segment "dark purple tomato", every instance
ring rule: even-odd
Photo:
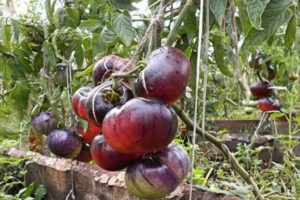
[[[129,64],[129,60],[124,59],[114,55],[110,55],[102,58],[96,63],[94,67],[92,77],[93,75],[93,81],[95,85],[98,85],[104,82],[113,72],[120,71],[128,71],[132,69],[133,69],[133,65],[131,65]]]
[[[174,144],[170,144],[165,148],[161,151],[158,154],[160,162],[168,167],[176,176],[178,180],[182,181],[187,175],[190,169],[190,160],[189,155],[185,149],[182,146]]]
[[[143,154],[141,153],[129,153],[129,154],[117,152],[108,144],[107,143],[102,135],[97,135],[94,139],[91,144],[91,154],[93,159],[96,163],[97,165],[106,170],[111,171],[115,171],[123,169],[132,164],[138,160],[142,158]]]
[[[281,107],[280,103],[276,98],[275,100],[271,98],[263,98],[258,100],[258,106],[260,110],[264,112],[275,111],[279,111]]]
[[[142,97],[149,98],[158,98],[166,103],[171,104],[175,103],[183,94],[185,90],[188,80],[189,75],[191,68],[190,62],[183,52],[178,49],[171,47],[163,47],[156,50],[151,53],[148,59],[146,68],[142,70],[139,76],[136,81],[135,88],[137,95]]]
[[[79,136],[75,133],[74,133],[69,130],[65,129],[57,129],[52,131],[51,132],[47,138],[47,143],[49,148],[51,152],[58,156],[66,158],[75,158],[80,152],[82,147],[82,143]]]
[[[85,103],[87,98],[89,94],[92,90],[92,87],[87,86],[83,86],[76,91],[72,97],[71,102],[72,108],[75,114],[79,117],[83,119],[87,120],[87,115],[85,107]]]
[[[125,184],[128,189],[132,194],[141,198],[150,199],[159,199],[164,197],[174,191],[186,176],[189,170],[190,166],[190,162],[188,154],[183,148],[176,145],[170,145],[164,149],[160,152],[154,153],[149,155],[138,161],[134,164],[128,167],[125,174]]]
[[[76,157],[75,159],[79,161],[88,163],[89,162],[92,160],[91,151],[90,153],[90,148],[86,143],[82,143],[82,147],[80,152]]]
[[[32,130],[36,133],[48,135],[51,131],[58,128],[58,119],[50,113],[48,112],[41,112],[41,113],[33,117],[31,122],[31,126]]]
[[[100,127],[102,126],[102,122],[106,114],[113,108],[119,105],[121,105],[125,103],[130,99],[134,96],[133,95],[131,91],[126,87],[122,85],[118,88],[118,93],[115,93],[112,89],[112,83],[111,81],[107,81],[96,87],[91,91],[87,99],[85,104],[85,108],[87,112],[87,117],[88,121],[93,123],[97,126]]]
[[[251,86],[250,89],[252,95],[257,98],[261,98],[268,97],[272,96],[273,92],[273,90],[268,88],[272,86],[271,83],[265,80],[264,80],[262,81],[261,81]]]
[[[122,106],[114,108],[106,116],[103,121],[102,132],[108,144],[117,151],[125,153],[137,152],[141,152],[145,153],[160,150],[169,144],[175,136],[177,128],[177,117],[167,104],[157,100],[151,100],[139,97],[130,100]]]

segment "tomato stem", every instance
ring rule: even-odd
[[[141,62],[139,62],[137,67],[136,67],[130,71],[126,72],[114,72],[111,76],[113,80],[117,78],[121,79],[122,78],[134,78],[138,77],[139,72],[145,67],[145,63]]]

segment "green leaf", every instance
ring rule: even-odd
[[[115,45],[115,41],[116,35],[111,29],[105,26],[102,30],[100,36],[101,34],[101,38],[104,42],[105,40],[105,44],[110,47],[110,46],[114,46]]]
[[[27,52],[21,48],[15,48],[13,51],[14,54],[16,58],[18,66],[22,71],[29,74],[32,73],[33,69],[31,68],[31,64],[30,59],[28,53],[30,52]]]
[[[21,133],[20,132],[20,122],[21,120],[20,113],[14,111],[14,104],[15,106],[16,102],[11,102],[8,104],[4,104],[0,105],[0,135],[4,134],[8,135]]]
[[[12,27],[14,40],[18,43],[19,41],[20,29],[20,25],[19,21],[12,19],[11,20],[11,25]]]
[[[261,24],[262,19],[261,18],[264,11],[266,7],[270,0],[246,0],[247,9],[249,17],[253,25],[256,29],[262,29]]]
[[[39,185],[36,190],[34,195],[35,199],[36,200],[42,200],[45,196],[47,193],[46,189],[44,185]]]
[[[115,6],[120,9],[127,10],[132,10],[137,9],[131,4],[130,0],[120,0],[122,1],[118,0],[111,0],[111,3]]]
[[[224,18],[225,14],[226,7],[227,3],[227,0],[212,0],[214,1],[210,1],[210,9],[213,13],[219,25],[222,23],[222,19]]]
[[[1,54],[0,59],[0,70],[3,80],[4,84],[7,83],[10,78],[11,75],[13,71],[11,66],[8,61],[8,58],[6,56],[2,56]]]
[[[195,17],[196,9],[196,8],[194,9],[190,9],[187,14],[183,21],[184,25],[182,27],[185,33],[187,34],[189,42],[192,43],[192,41],[196,35],[197,35],[198,31],[197,18]],[[197,28],[195,28],[196,26]]]
[[[233,73],[230,67],[228,59],[228,55],[226,46],[225,39],[222,35],[215,34],[212,39],[212,41],[214,49],[214,56],[217,66],[219,69],[224,75],[231,76],[233,75]]]
[[[278,30],[282,24],[284,24],[290,16],[290,11],[286,9],[293,3],[293,0],[272,0],[267,6],[263,13],[262,18],[262,26],[263,30],[258,30],[254,28],[251,29],[245,39],[242,47],[244,50],[260,44],[262,42],[266,40]]]
[[[294,180],[295,194],[296,200],[299,200],[300,198],[300,180],[299,179],[295,179],[297,180]]]
[[[35,73],[38,74],[40,70],[43,65],[42,53],[41,55],[41,53],[37,53],[34,58],[33,63],[33,68]]]
[[[84,51],[82,45],[82,40],[80,39],[76,39],[78,40],[74,40],[72,43],[72,49],[75,50],[75,59],[78,66],[81,67],[83,63],[84,57]]]
[[[66,15],[67,20],[66,24],[67,22],[67,26],[68,25],[71,27],[75,27],[79,26],[80,22],[80,16],[78,10],[69,7],[65,9],[67,16]]]
[[[26,187],[25,196],[26,197],[30,197],[35,187],[35,183],[31,183],[30,185]]]
[[[195,83],[196,81],[197,65],[197,51],[196,53],[195,51],[191,53],[191,55],[189,59],[191,63],[191,73],[190,73],[188,86],[191,88],[193,93],[195,93],[196,87]],[[201,74],[199,75],[201,76]],[[199,77],[201,78],[203,77]]]
[[[94,34],[92,40],[92,45],[93,57],[98,57],[96,56],[106,54],[107,50],[107,47],[104,41],[101,39],[99,34]]]
[[[130,15],[129,14],[125,14],[121,13],[123,14],[118,14],[114,16],[113,25],[113,29],[114,31],[126,46],[130,46],[131,43],[133,39],[134,35],[131,19]]]
[[[30,92],[30,88],[31,88],[27,80],[17,80],[13,89],[9,94],[8,101],[13,101],[18,103],[15,105],[16,110],[21,112],[22,111],[26,109],[28,105],[28,101]]]
[[[248,34],[248,33],[252,27],[252,24],[250,19],[248,15],[247,9],[246,0],[241,0],[237,1],[237,4],[239,12],[239,17],[241,24],[243,33],[246,37]]]
[[[2,37],[2,38],[4,42],[4,44],[6,47],[10,47],[10,44],[12,35],[11,30],[11,26],[7,24],[7,25],[4,26],[4,31]]]
[[[42,48],[44,60],[46,67],[51,68],[55,66],[56,66],[56,58],[53,46],[52,44],[46,41],[43,45],[43,48]]]
[[[285,44],[287,48],[291,48],[291,46],[292,46],[294,42],[296,37],[297,21],[297,17],[294,15],[293,15],[290,20],[287,27],[285,34]]]
[[[102,26],[102,21],[97,19],[89,19],[81,21],[80,26],[81,29],[85,29],[91,32],[92,32],[102,27],[103,25]]]
[[[45,3],[45,7],[46,13],[48,20],[51,24],[54,24],[54,20],[52,7],[51,4],[51,0],[46,0]]]

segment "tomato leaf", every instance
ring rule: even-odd
[[[16,81],[14,88],[9,94],[8,98],[10,99],[8,100],[14,100],[14,101],[19,103],[15,104],[16,110],[21,111],[22,111],[26,109],[28,105],[28,101],[31,87],[30,87],[29,83],[25,80],[20,80]]]
[[[19,41],[20,29],[20,25],[19,21],[12,19],[11,20],[11,24],[13,32],[13,36],[14,40],[18,43]]]
[[[111,3],[115,6],[120,9],[127,10],[132,10],[137,9],[131,4],[130,0],[121,0],[123,1],[117,0],[111,0]]]
[[[246,2],[246,0],[239,0],[241,1],[237,1],[237,4],[239,12],[239,17],[241,24],[242,30],[245,36],[247,36],[248,33],[252,27],[252,24],[248,14]]]
[[[113,46],[115,45],[114,41],[115,42],[116,35],[111,28],[109,28],[105,26],[102,30],[101,33],[101,37],[104,42],[105,40],[106,45],[109,46]]]
[[[44,62],[46,63],[46,67],[50,68],[55,66],[56,64],[56,58],[53,46],[51,43],[47,42],[46,41],[43,45],[42,50],[44,54],[43,58],[44,57],[45,58]]]
[[[72,44],[72,49],[75,50],[75,59],[78,66],[81,67],[83,63],[84,57],[84,51],[82,47],[82,41],[81,39],[77,39],[73,41]]]
[[[227,50],[226,45],[224,41],[226,39],[221,35],[217,35],[217,34],[213,36],[212,41],[214,49],[214,56],[217,66],[224,75],[231,76],[233,75],[233,73],[229,66],[229,63]]]
[[[92,45],[93,57],[97,57],[97,56],[105,54],[107,51],[107,47],[105,43],[101,38],[99,34],[94,34],[92,40]]]
[[[131,19],[130,15],[127,13],[128,14],[121,13],[123,14],[118,14],[114,16],[113,25],[113,29],[114,31],[126,46],[129,46],[132,42],[134,35]]]
[[[253,25],[256,29],[262,30],[261,23],[262,19],[261,18],[264,11],[266,7],[270,0],[246,0],[247,9],[249,17]]]
[[[285,44],[287,48],[291,48],[291,46],[292,46],[294,42],[296,37],[297,21],[297,17],[294,15],[293,15],[290,20],[287,27],[285,34]]]
[[[65,9],[67,16],[67,24],[71,27],[75,27],[79,26],[80,22],[80,16],[78,10],[71,8],[66,8],[66,11]]]
[[[14,109],[13,104],[17,104],[14,102],[10,102],[9,104],[1,105],[0,108],[0,135],[4,134],[8,135],[21,133],[20,132],[20,121],[21,119],[20,114],[19,112],[15,112]]]
[[[47,193],[47,191],[44,185],[39,185],[36,190],[34,194],[34,196],[35,200],[42,200],[45,196]]]
[[[268,3],[268,4],[262,15],[262,26],[263,30],[258,30],[254,28],[251,29],[245,39],[243,43],[242,49],[248,49],[252,47],[252,46],[259,45],[259,44],[267,39],[277,31],[281,25],[285,23],[290,16],[290,11],[286,9],[293,3],[293,0],[273,0]]]
[[[224,18],[225,14],[226,7],[227,3],[227,0],[214,0],[210,2],[210,9],[213,13],[219,25],[222,23],[222,19]]]
[[[4,30],[2,34],[2,38],[4,42],[5,47],[10,47],[11,38],[12,36],[11,30],[11,26],[7,24],[4,26]]]
[[[52,8],[51,4],[51,0],[46,0],[45,3],[45,7],[46,13],[48,20],[51,24],[54,24],[54,17]]]
[[[2,77],[4,86],[6,84],[7,84],[13,71],[13,70],[10,64],[9,63],[8,58],[5,56],[0,56],[0,70]]]
[[[85,29],[91,32],[92,32],[102,27],[103,25],[102,26],[102,21],[97,19],[89,19],[81,21],[80,26],[81,29]]]

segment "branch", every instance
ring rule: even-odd
[[[181,109],[178,106],[174,105],[172,107],[181,119],[187,126],[191,131],[195,125],[196,127],[196,133],[205,137],[205,139],[209,141],[215,145],[227,158],[232,167],[235,169],[244,180],[244,181],[252,186],[254,190],[253,192],[256,197],[256,199],[261,200],[263,200],[262,194],[261,194],[259,189],[254,180],[250,176],[244,168],[240,165],[235,157],[230,151],[227,146],[222,143],[222,141],[217,138],[206,131],[202,132],[201,128],[199,127],[194,124],[192,119]]]

